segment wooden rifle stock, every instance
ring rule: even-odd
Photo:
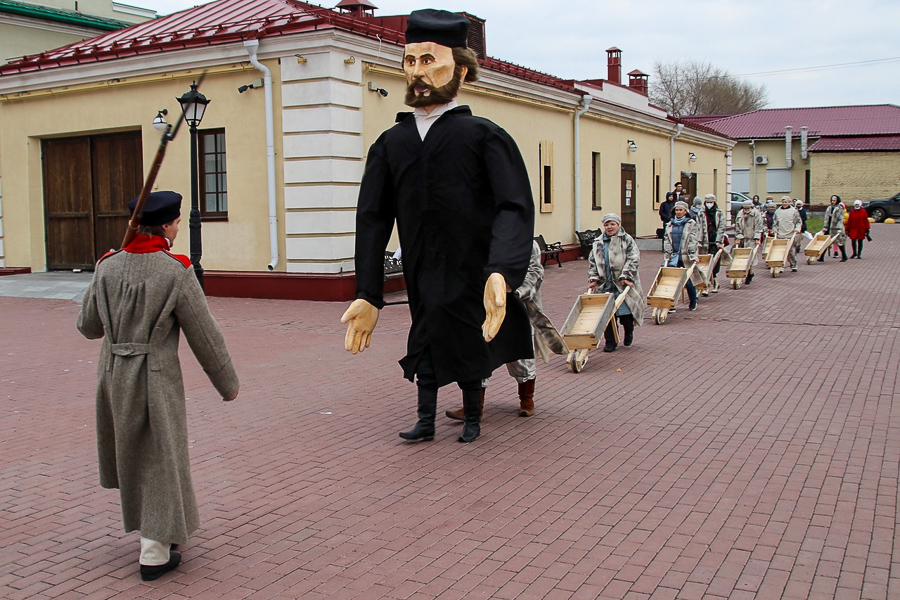
[[[135,237],[141,222],[144,206],[154,184],[164,158],[167,144],[174,136],[171,125],[167,125],[161,139],[160,145],[146,180],[139,195],[135,208],[128,222],[125,234],[122,243],[121,248],[125,248]]]
[[[184,119],[180,117],[173,130],[172,125],[168,124],[162,136],[158,150],[138,198],[135,208],[127,224],[125,235],[120,249],[126,247],[135,237],[141,222],[144,206],[154,184],[164,158],[168,142],[174,139]],[[197,90],[205,78],[206,70],[200,76],[196,84]]]

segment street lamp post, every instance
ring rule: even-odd
[[[200,263],[202,253],[201,224],[200,220],[198,180],[199,174],[199,160],[197,146],[197,130],[203,117],[210,100],[197,90],[198,85],[195,80],[191,85],[191,90],[177,99],[182,108],[184,121],[188,124],[190,132],[191,176],[191,208],[189,218],[190,248],[190,259],[201,287],[204,287],[203,269]]]

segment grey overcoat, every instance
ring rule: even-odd
[[[99,383],[96,394],[96,414],[100,480],[101,487],[119,489],[125,531],[140,530],[142,536],[161,542],[184,544],[200,522],[190,474],[185,401],[178,349],[180,332],[184,333],[189,346],[222,398],[233,398],[240,386],[219,327],[209,312],[203,293],[188,260],[152,246],[166,243],[163,238],[138,235],[135,242],[142,252],[119,251],[100,259],[77,321],[78,330],[89,339],[103,338],[98,367]]]
[[[681,246],[678,252],[682,260],[684,267],[687,268],[699,261],[699,240],[700,236],[699,227],[696,221],[689,219],[685,222]],[[672,221],[666,225],[663,241],[664,264],[668,265],[675,254],[672,232]],[[696,267],[691,275],[691,280],[696,286],[704,282],[703,276]]]
[[[633,290],[627,294],[624,303],[632,314],[635,324],[642,325],[643,316],[644,298],[639,276],[640,252],[634,239],[621,228],[616,235],[612,236],[609,243],[609,252],[610,272],[617,291],[616,295],[627,291],[625,284],[621,283],[622,278],[634,282]],[[598,282],[597,291],[601,291],[606,282],[606,264],[603,247],[603,234],[595,239],[589,258],[589,267],[588,280]]]
[[[766,230],[762,215],[754,207],[749,210],[743,209],[737,213],[735,228],[736,240],[750,239],[759,242],[762,233]]]
[[[824,231],[830,236],[837,236],[834,243],[840,246],[844,245],[846,237],[845,233],[844,218],[845,212],[843,207],[838,203],[834,205],[830,205],[826,208],[824,220]]]

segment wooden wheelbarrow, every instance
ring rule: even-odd
[[[615,314],[621,306],[632,287],[627,285],[628,288],[614,299],[612,293],[586,293],[578,296],[560,332],[570,351],[567,356],[566,363],[568,369],[574,373],[579,373],[586,364],[590,350],[595,349],[603,338],[604,333],[611,320],[615,319]],[[618,326],[613,328],[615,340],[618,344]]]

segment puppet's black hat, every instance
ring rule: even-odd
[[[423,42],[433,42],[450,48],[467,46],[467,39],[469,20],[463,15],[442,10],[430,9],[423,9],[412,12],[409,16],[405,35],[407,44]]]

